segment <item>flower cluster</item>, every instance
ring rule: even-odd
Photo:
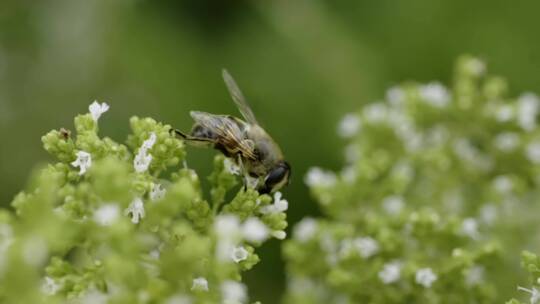
[[[278,193],[273,197],[240,186],[238,174],[228,166],[222,154],[215,157],[215,169],[209,178],[211,199],[204,199],[199,176],[185,164],[186,151],[183,142],[170,134],[171,127],[147,118],[133,117],[130,121],[132,132],[125,146],[98,134],[98,120],[109,108],[108,104],[95,102],[89,107],[90,113],[75,117],[76,136],[64,129],[49,132],[42,139],[45,149],[60,161],[37,171],[26,190],[17,195],[12,203],[14,211],[0,210],[0,303],[201,303],[248,303],[249,299],[246,286],[242,282],[242,273],[260,262],[255,249],[271,237],[281,239],[285,237],[287,201]],[[231,202],[225,201],[226,194],[237,190]]]
[[[510,261],[518,255],[512,249],[525,247],[534,241],[534,236],[523,232],[538,226],[536,216],[540,210],[534,194],[540,187],[540,131],[537,127],[540,101],[533,93],[525,93],[516,98],[507,98],[507,85],[501,78],[487,75],[485,65],[478,59],[466,56],[458,60],[454,84],[450,90],[437,81],[426,84],[407,83],[389,89],[384,100],[365,105],[358,113],[347,114],[339,125],[337,134],[349,141],[345,151],[346,165],[338,172],[315,167],[308,171],[304,180],[326,216],[320,219],[306,218],[294,227],[292,239],[283,246],[290,279],[285,303],[492,303],[496,299],[507,298],[513,290],[500,283],[519,282],[517,264]],[[534,287],[526,290],[533,296],[540,297]]]

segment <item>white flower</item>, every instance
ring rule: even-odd
[[[251,177],[250,175],[246,175],[245,178],[246,182],[246,186],[251,189],[256,189],[258,186],[260,182],[260,178],[256,177]]]
[[[490,203],[485,205],[480,209],[480,217],[483,222],[489,225],[494,223],[497,218],[498,211],[496,206]]]
[[[473,59],[468,60],[465,67],[468,71],[470,73],[476,76],[480,76],[485,73],[486,67],[484,63],[484,62],[476,58],[471,58]]]
[[[540,164],[540,141],[534,141],[530,143],[529,143],[526,148],[526,155],[529,160],[530,161],[534,164]]]
[[[242,246],[238,246],[240,247],[234,247],[232,251],[231,252],[231,259],[236,263],[246,260],[249,254],[247,250]]]
[[[216,234],[217,234],[219,238],[228,239],[237,239],[241,232],[240,227],[240,221],[236,216],[232,215],[221,215],[216,218],[214,225],[214,230]]]
[[[463,220],[461,227],[461,233],[475,240],[479,239],[480,235],[478,229],[478,222],[473,218],[467,218]]]
[[[236,304],[245,303],[247,299],[247,289],[245,285],[241,283],[234,281],[229,280],[223,282],[220,287],[221,291],[223,304]]]
[[[54,295],[60,290],[61,286],[61,285],[56,282],[55,281],[54,279],[48,276],[47,275],[44,279],[44,281],[41,288],[42,292],[47,295]]]
[[[268,205],[261,208],[260,211],[262,214],[277,213],[286,211],[288,208],[288,201],[280,198],[282,198],[282,193],[278,191],[274,195],[274,202],[272,205]]]
[[[481,284],[484,279],[485,270],[484,267],[480,266],[475,266],[469,269],[468,269],[465,275],[465,280],[467,285],[470,286],[475,286]]]
[[[405,94],[403,90],[399,87],[392,87],[387,90],[386,94],[386,98],[391,105],[394,106],[398,106],[402,104],[405,100]]]
[[[248,241],[253,242],[257,242],[257,243],[265,241],[269,235],[269,231],[266,225],[256,217],[250,217],[243,223],[242,228],[244,238]]]
[[[119,206],[116,204],[107,204],[100,206],[94,213],[93,217],[94,221],[100,225],[104,226],[108,226],[114,223],[117,219],[119,215],[120,211]]]
[[[283,240],[286,238],[286,232],[284,231],[278,230],[280,231],[274,231],[272,232],[272,236],[276,238],[276,239]]]
[[[85,174],[87,170],[91,167],[92,163],[92,161],[91,154],[87,152],[83,151],[79,151],[75,154],[77,155],[77,159],[70,164],[74,167],[79,167],[79,175],[81,175]]]
[[[437,82],[432,82],[427,84],[420,87],[419,92],[422,99],[431,105],[435,107],[440,108],[447,106],[450,99],[450,95],[447,89],[441,84]]]
[[[531,295],[530,299],[530,303],[532,304],[536,304],[540,302],[540,293],[536,288],[528,289],[520,286],[519,285],[517,289],[520,291],[523,291],[528,293]]]
[[[388,214],[393,215],[399,214],[402,210],[404,206],[403,198],[399,196],[390,196],[385,198],[384,198],[382,203],[384,209]]]
[[[341,176],[345,182],[349,183],[350,184],[354,183],[357,177],[357,174],[356,169],[354,166],[350,165],[343,168],[341,172]]]
[[[503,175],[500,175],[495,178],[493,182],[493,186],[498,192],[503,194],[507,194],[512,191],[513,187],[513,183],[511,179],[507,176]]]
[[[390,284],[395,282],[399,280],[400,278],[401,268],[402,266],[400,262],[396,261],[383,265],[383,269],[379,271],[378,276],[381,281],[385,284]]]
[[[163,189],[161,184],[156,184],[152,183],[152,188],[149,194],[151,200],[153,201],[157,201],[162,199],[165,195],[166,194],[166,190],[164,188]]]
[[[147,140],[144,141],[134,159],[134,167],[136,172],[140,173],[145,172],[148,168],[152,160],[152,155],[148,153],[148,150],[152,148],[155,143],[157,138],[154,132],[152,132]]]
[[[241,173],[241,168],[230,159],[228,158],[224,158],[223,163],[225,171],[233,175],[240,175]]]
[[[510,105],[500,105],[502,106],[498,107],[495,113],[495,117],[498,122],[507,122],[511,120],[514,116],[515,115],[513,107]]]
[[[193,280],[191,290],[204,291],[209,291],[208,282],[204,277],[199,277],[194,279]]]
[[[318,167],[311,167],[308,171],[304,179],[304,181],[307,186],[314,187],[320,186],[321,187],[330,187],[335,184],[337,180],[335,175],[333,172],[324,170]]]
[[[362,258],[366,259],[372,256],[378,252],[379,250],[379,246],[377,241],[370,237],[359,237],[361,238],[356,238],[354,241],[354,245]]]
[[[510,132],[506,132],[504,133],[498,134],[495,138],[494,143],[495,147],[501,151],[504,152],[508,152],[512,151],[516,149],[520,142],[520,140],[519,136],[515,133]]]
[[[437,275],[435,274],[431,268],[423,268],[416,271],[415,278],[416,283],[421,285],[426,288],[430,288],[435,281],[437,280]]]
[[[137,197],[136,197],[124,211],[125,216],[126,215],[130,215],[132,223],[136,224],[139,223],[140,219],[144,218],[145,216],[145,211],[143,202],[141,198]]]
[[[303,219],[294,227],[293,233],[293,237],[300,242],[306,242],[312,239],[316,233],[318,228],[318,225],[316,220],[312,218],[307,217]]]
[[[357,134],[357,133],[360,128],[360,122],[359,117],[355,114],[349,113],[344,116],[340,122],[338,128],[338,134],[339,136],[344,138],[348,138],[352,137]]]
[[[363,115],[368,122],[373,123],[378,123],[382,122],[386,120],[388,115],[388,109],[386,105],[380,102],[377,102],[369,104],[364,108],[363,113]]]
[[[532,93],[523,93],[518,99],[517,117],[518,123],[524,130],[528,131],[532,131],[536,126],[536,119],[538,112],[540,109],[540,101],[536,95]]]
[[[101,103],[101,104],[96,101],[95,101],[89,106],[89,110],[93,120],[96,122],[97,122],[101,115],[109,110],[109,105],[106,103]]]
[[[88,290],[80,300],[81,301],[76,303],[87,304],[105,304],[107,303],[109,298],[108,295],[99,291],[94,288]]]

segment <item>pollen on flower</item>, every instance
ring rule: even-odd
[[[275,213],[283,212],[287,210],[288,208],[288,201],[284,199],[280,199],[282,198],[282,193],[277,191],[274,195],[274,203],[271,205],[266,206],[262,207],[260,211],[262,214]]]
[[[248,252],[243,246],[237,246],[239,247],[234,247],[231,253],[231,259],[236,263],[238,263],[247,259],[249,253]]]
[[[77,155],[77,159],[70,164],[74,167],[79,167],[79,175],[81,175],[85,174],[92,164],[92,158],[90,153],[83,151],[79,151],[75,154]]]
[[[378,276],[381,281],[385,284],[390,284],[395,282],[399,280],[401,272],[401,268],[402,266],[401,262],[395,261],[383,265],[383,269],[379,271]]]
[[[435,281],[437,280],[437,276],[433,271],[431,268],[421,268],[416,271],[415,278],[416,283],[426,288],[430,288]]]
[[[243,234],[245,239],[250,242],[263,242],[268,238],[269,234],[269,230],[265,224],[262,221],[255,217],[250,217],[243,223],[242,228]]]
[[[120,212],[120,207],[116,204],[107,204],[100,206],[94,213],[93,217],[94,221],[100,225],[104,226],[108,226],[112,224],[116,221],[119,216]]]
[[[359,117],[355,114],[350,113],[345,115],[339,124],[338,129],[338,135],[344,138],[348,138],[352,137],[357,134],[357,133],[360,128],[360,122]]]
[[[94,101],[89,107],[89,111],[94,121],[97,122],[101,115],[109,110],[109,105],[106,103],[101,103],[101,104],[96,101]]]
[[[149,196],[152,201],[156,201],[160,200],[165,196],[166,192],[166,191],[162,186],[161,184],[156,184],[152,183],[152,188],[149,194]]]
[[[124,214],[131,217],[131,222],[135,224],[139,223],[140,220],[145,217],[145,211],[143,202],[141,198],[137,197],[131,202],[131,204],[124,210]]]
[[[202,291],[209,291],[208,282],[204,277],[199,277],[194,279],[193,280],[191,290]]]

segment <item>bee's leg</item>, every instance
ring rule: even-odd
[[[247,171],[246,171],[242,161],[241,154],[237,154],[238,160],[238,164],[243,175],[244,183],[244,191],[247,191],[248,180],[247,179]]]
[[[214,144],[214,140],[210,138],[208,138],[198,137],[186,134],[181,131],[177,129],[171,129],[169,132],[173,135],[178,139],[181,139],[188,144],[192,146],[201,147],[206,147],[210,146]]]

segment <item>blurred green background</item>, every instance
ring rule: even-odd
[[[539,1],[450,0],[368,1],[352,0],[246,1],[194,0],[93,0],[24,1],[18,0],[1,0],[0,6],[0,205],[7,206],[14,195],[23,187],[32,168],[51,159],[41,147],[40,137],[52,128],[72,128],[73,115],[85,112],[94,99],[111,104],[111,109],[100,122],[100,133],[123,142],[128,132],[128,118],[133,115],[149,116],[182,129],[190,129],[190,109],[238,115],[221,80],[220,72],[224,66],[235,76],[262,124],[281,145],[293,168],[293,184],[284,191],[290,203],[289,219],[291,224],[306,215],[316,215],[317,211],[302,180],[307,168],[314,165],[337,169],[342,161],[342,141],[335,136],[335,126],[342,115],[382,96],[387,87],[409,79],[424,81],[438,79],[447,83],[452,75],[452,63],[459,54],[468,53],[479,56],[486,61],[491,72],[508,77],[512,94],[525,90],[540,92],[540,76]],[[263,262],[249,272],[246,279],[252,299],[274,304],[285,287],[285,278],[278,243],[274,241],[264,247],[261,254]],[[203,174],[209,173],[213,151],[190,149],[188,163]]]

